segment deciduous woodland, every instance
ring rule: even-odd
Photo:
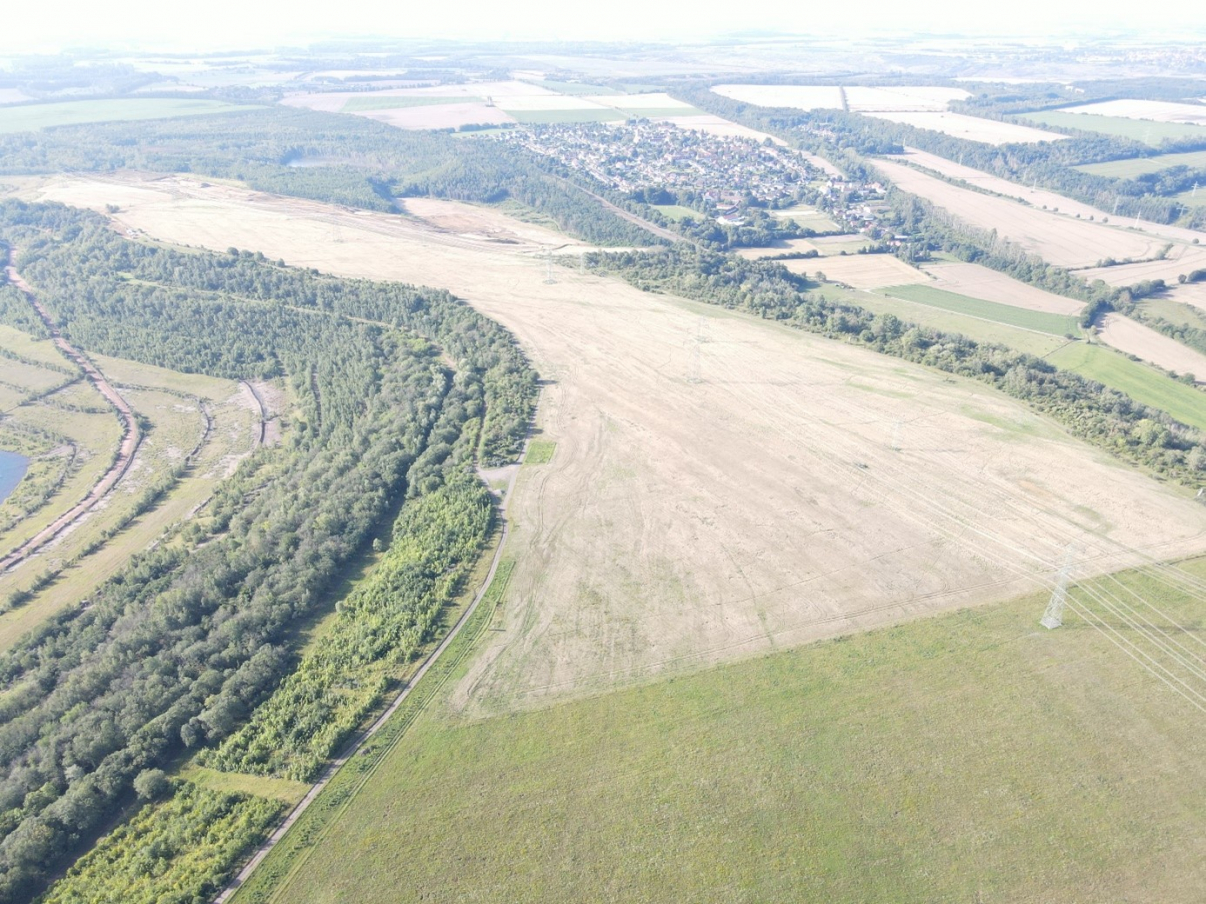
[[[0,235],[17,250],[18,268],[69,339],[82,349],[190,372],[237,378],[285,376],[298,403],[282,444],[252,456],[225,482],[203,515],[139,556],[97,592],[26,637],[0,660],[0,901],[26,901],[103,826],[140,777],[192,749],[214,745],[213,762],[307,777],[376,700],[383,683],[362,670],[385,656],[405,657],[419,645],[488,533],[492,518],[488,492],[467,474],[477,460],[493,464],[513,458],[528,427],[535,395],[535,376],[508,333],[444,291],[327,278],[281,267],[247,254],[186,254],[123,240],[97,215],[55,206],[0,205]],[[328,590],[385,515],[402,505],[384,568],[342,608],[335,632],[307,656],[290,681],[271,694],[296,663],[291,628],[323,602]],[[9,292],[3,316],[17,322],[19,308]],[[366,606],[388,593],[391,607]]]

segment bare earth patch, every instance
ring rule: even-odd
[[[508,554],[517,560],[499,624],[457,695],[476,712],[497,711],[958,606],[1010,597],[1049,581],[1070,541],[1079,549],[1078,575],[1135,562],[1137,549],[1164,558],[1206,546],[1206,510],[1165,487],[1074,440],[1029,410],[983,386],[744,316],[636,290],[617,281],[564,269],[547,285],[543,262],[519,248],[442,232],[405,217],[361,212],[223,187],[219,196],[184,179],[166,186],[142,185],[123,202],[122,220],[165,240],[220,249],[233,245],[329,272],[448,287],[515,332],[545,379],[539,425],[558,448],[550,463],[522,468],[508,515],[513,527]],[[100,207],[111,201],[112,183],[62,177],[41,194]]]
[[[1181,375],[1192,374],[1200,382],[1206,382],[1206,356],[1148,327],[1122,315],[1111,313],[1105,316],[1099,331],[1102,341],[1122,351]]]

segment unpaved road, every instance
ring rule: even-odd
[[[74,363],[81,368],[88,379],[117,412],[123,424],[124,433],[115,462],[84,499],[42,531],[0,560],[0,572],[4,572],[22,562],[89,511],[107,495],[126,472],[132,462],[141,438],[134,414],[124,399],[95,366],[63,337],[47,311],[36,298],[31,288],[20,276],[10,261],[6,269],[9,281],[24,293],[50,332],[55,345]]]

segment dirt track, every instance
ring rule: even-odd
[[[127,471],[133,459],[141,439],[136,419],[128,404],[89,360],[63,338],[46,309],[37,300],[33,292],[10,263],[6,268],[9,281],[25,294],[50,332],[55,345],[74,363],[81,368],[88,379],[117,412],[123,424],[124,434],[114,463],[84,499],[42,531],[0,560],[0,572],[4,572],[22,562],[89,511],[107,495]]]
[[[716,308],[640,292],[618,281],[559,267],[548,283],[536,243],[503,244],[433,229],[411,218],[363,212],[184,180],[61,178],[32,195],[94,206],[120,204],[122,222],[169,241],[225,249],[231,244],[326,272],[444,286],[514,331],[548,383],[541,397],[540,426],[559,445],[551,463],[524,467],[513,494],[511,550],[517,560],[500,625],[457,695],[472,711],[498,711],[955,607],[1004,598],[1048,585],[1069,542],[1076,543],[1084,573],[1119,567],[1143,554],[1162,557],[1206,548],[1206,509],[1076,441],[1022,406],[984,386]]]

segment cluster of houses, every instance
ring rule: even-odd
[[[618,124],[561,124],[539,125],[506,133],[502,138],[550,158],[566,168],[586,174],[603,185],[626,194],[648,197],[661,191],[680,199],[700,199],[720,217],[740,218],[737,208],[747,205],[776,207],[794,202],[825,178],[822,172],[792,150],[746,138],[714,135],[653,121],[643,120]],[[654,203],[670,203],[667,198]]]

